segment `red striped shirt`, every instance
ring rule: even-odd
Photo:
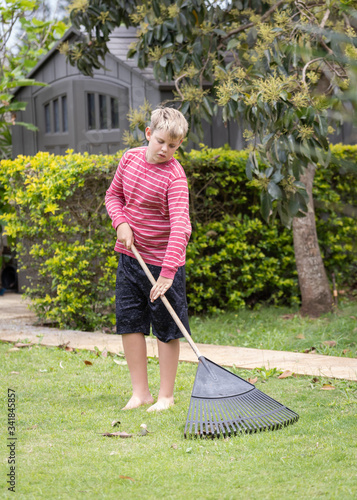
[[[145,262],[163,267],[160,274],[164,277],[173,279],[178,267],[185,264],[186,247],[191,233],[191,226],[189,216],[189,199],[187,179],[183,168],[177,160],[173,158],[167,162],[159,164],[148,163],[145,158],[146,146],[127,151],[121,159],[113,180],[106,194],[105,201],[107,210],[112,222],[113,227],[117,228],[120,223],[127,222],[133,231],[136,245]],[[123,244],[117,240],[115,250],[135,258],[133,253],[125,248]]]

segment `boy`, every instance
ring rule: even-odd
[[[172,108],[159,108],[152,113],[150,126],[145,131],[148,146],[131,149],[123,155],[114,178],[106,194],[106,207],[117,234],[115,250],[121,253],[117,272],[116,301],[117,333],[122,335],[124,351],[128,365],[133,389],[132,396],[123,409],[131,409],[154,402],[148,386],[146,345],[145,338],[150,332],[150,324],[157,339],[160,371],[160,388],[157,402],[146,411],[162,411],[174,404],[174,386],[179,356],[179,339],[182,335],[159,297],[165,294],[183,323],[189,332],[184,268],[186,248],[191,232],[189,212],[187,179],[183,168],[173,156],[187,134],[188,124],[182,113]],[[134,242],[157,282],[152,288],[150,283],[131,251],[131,246]]]

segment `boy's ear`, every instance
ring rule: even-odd
[[[151,135],[151,131],[150,127],[146,127],[145,132],[145,136],[148,142],[149,140],[150,142],[150,140],[152,133]]]

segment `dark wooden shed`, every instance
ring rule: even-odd
[[[122,141],[123,132],[128,128],[127,114],[130,107],[135,108],[143,104],[145,99],[154,107],[173,97],[173,83],[159,83],[155,80],[151,67],[144,70],[139,69],[135,61],[126,59],[130,43],[135,40],[136,29],[117,28],[112,34],[109,46],[109,53],[105,59],[105,69],[95,70],[92,78],[82,75],[76,67],[72,67],[58,49],[62,43],[80,36],[79,32],[71,28],[52,50],[42,58],[27,77],[49,84],[45,87],[34,86],[19,88],[16,92],[16,99],[28,103],[25,111],[18,113],[17,120],[32,123],[38,127],[38,132],[32,132],[20,126],[15,126],[13,132],[13,158],[20,154],[33,155],[40,151],[46,151],[56,154],[65,154],[67,149],[72,149],[76,152],[82,152],[111,154],[125,147]],[[204,143],[210,147],[219,147],[227,144],[236,149],[244,147],[241,131],[236,123],[231,123],[226,128],[218,117],[212,126],[204,124],[205,136]]]

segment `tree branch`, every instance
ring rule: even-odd
[[[330,10],[328,8],[324,15],[322,21],[320,25],[320,28],[323,29],[325,25],[330,14]]]
[[[240,27],[233,30],[223,37],[222,36],[222,40],[224,40],[235,34],[254,26],[254,22],[252,22],[245,25],[240,26]],[[260,22],[262,22],[270,16],[285,0],[280,0],[275,4],[261,17]]]
[[[318,57],[320,58],[316,58],[308,62],[304,67],[302,73],[302,82],[305,86],[306,84],[306,71],[309,65],[314,64],[312,63],[325,59],[322,57]]]
[[[324,15],[320,25],[319,24],[317,19],[315,15],[310,12],[310,9],[311,5],[307,6],[302,0],[296,0],[295,3],[296,7],[297,7],[301,14],[308,18],[312,24],[316,24],[321,29],[323,29],[325,25],[330,14],[330,10],[328,8]],[[325,42],[322,38],[323,34],[319,35],[320,42],[321,44],[328,53],[330,55],[334,54],[333,50],[329,48]]]
[[[180,89],[179,88],[178,82],[182,79],[187,76],[187,73],[184,73],[184,74],[175,79],[174,84],[175,82],[175,87],[182,100],[183,101],[184,101],[184,97]]]
[[[344,19],[346,24],[349,28],[351,28],[351,24],[346,14],[344,13],[342,13]]]
[[[200,83],[201,89],[203,86],[203,78],[204,72],[210,59],[210,57],[208,56],[200,72]],[[211,53],[212,43],[212,38],[211,36],[209,49],[208,52],[209,55]]]
[[[296,6],[301,15],[307,17],[307,20],[308,18],[310,22],[313,22],[309,11],[305,3],[300,0],[296,0],[295,2],[295,6]],[[308,13],[305,12],[307,11]],[[315,19],[316,21],[316,18]]]

